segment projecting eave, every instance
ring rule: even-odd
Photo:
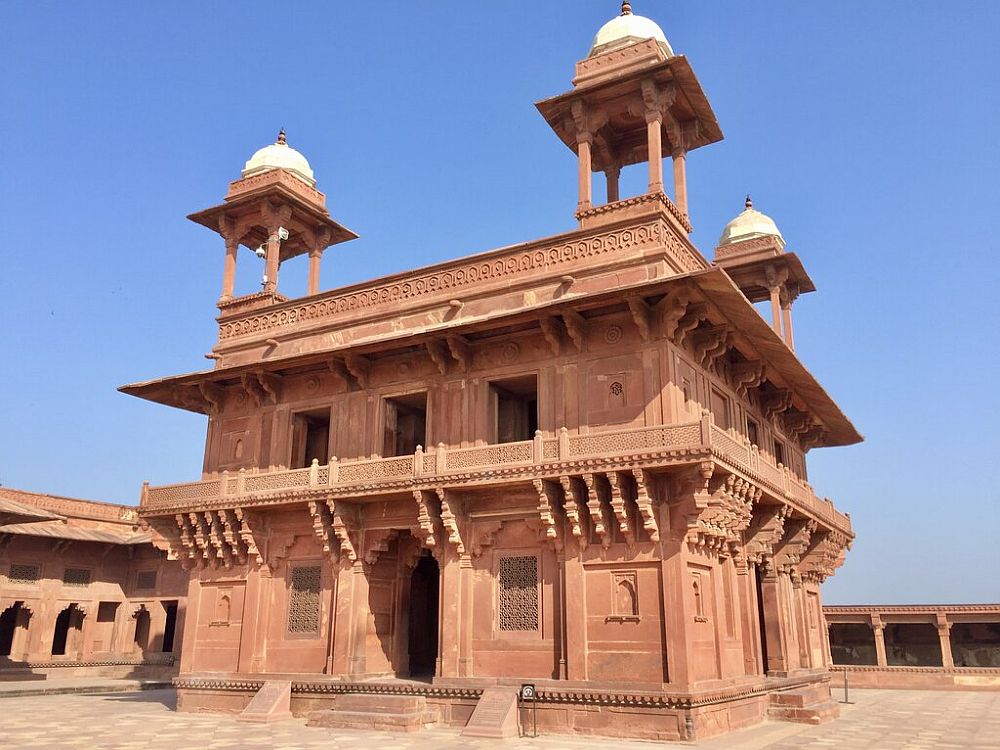
[[[770,380],[792,391],[797,405],[812,414],[824,429],[824,436],[817,445],[847,445],[860,442],[862,437],[818,382],[761,316],[721,268],[711,268],[669,278],[644,282],[580,296],[554,300],[518,310],[502,311],[465,320],[448,322],[418,331],[406,331],[355,342],[351,345],[201,371],[125,385],[119,388],[122,393],[199,413],[209,413],[209,389],[239,384],[244,376],[263,372],[289,374],[327,367],[331,359],[353,353],[368,356],[403,350],[415,351],[429,339],[455,333],[472,337],[491,329],[529,326],[540,318],[570,308],[585,314],[590,310],[606,309],[616,305],[625,307],[627,297],[640,296],[654,298],[664,295],[676,284],[690,284],[698,289],[740,337],[744,355],[764,362]]]

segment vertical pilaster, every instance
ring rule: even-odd
[[[458,663],[459,659],[459,622],[461,610],[460,605],[460,566],[459,556],[449,544],[442,552],[441,567],[441,578],[439,602],[440,615],[439,626],[439,650],[437,675],[441,677],[459,677]]]
[[[352,629],[349,671],[351,675],[363,675],[367,668],[367,639],[370,616],[369,597],[369,577],[363,560],[359,559],[354,564],[351,571],[352,587]]]
[[[568,551],[565,557],[565,591],[563,613],[565,620],[566,648],[565,658],[566,664],[566,680],[587,680],[588,662],[586,627],[586,617],[587,609],[584,572],[579,541],[571,540],[567,546]],[[566,502],[574,502],[571,498]]]
[[[780,578],[774,571],[767,571],[761,581],[764,616],[764,633],[767,650],[767,673],[774,673],[779,675],[787,673],[789,666],[786,655],[787,641],[781,610]]]
[[[737,568],[737,574],[736,579],[739,602],[740,623],[743,652],[744,672],[747,675],[763,674],[763,668],[761,663],[758,609],[756,598],[756,585],[749,564]]]
[[[193,664],[195,649],[198,642],[197,635],[197,630],[201,605],[201,584],[196,571],[191,571],[186,599],[187,605],[187,612],[183,623],[182,640],[186,645],[180,652],[181,656],[179,669],[180,673],[186,673],[194,671]],[[177,628],[181,627],[180,619]],[[123,649],[127,644],[123,644]]]
[[[459,560],[460,590],[459,604],[461,615],[458,625],[459,635],[458,674],[462,677],[473,677],[473,650],[472,646],[473,634],[472,622],[473,614],[472,610],[473,602],[472,590],[473,586],[473,575],[472,556],[466,553],[461,556]]]

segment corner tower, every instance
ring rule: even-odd
[[[577,63],[573,90],[535,104],[560,139],[578,156],[579,195],[576,214],[582,228],[619,219],[637,204],[661,203],[685,233],[690,233],[686,179],[686,156],[689,151],[722,140],[723,136],[707,98],[685,56],[675,54],[661,28],[651,20],[633,13],[629,1],[622,2],[621,14],[604,25],[596,34],[587,57]],[[647,193],[624,201],[619,193],[619,177],[622,167],[647,161],[649,168]],[[608,205],[594,207],[591,175],[602,171],[607,181]],[[669,154],[673,164],[674,192],[673,201],[665,194],[662,161]]]
[[[226,253],[222,289],[219,306],[224,315],[234,304],[234,289],[238,248],[242,245],[264,259],[265,267],[261,292],[240,298],[243,307],[252,298],[256,306],[284,301],[277,289],[279,267],[282,262],[305,253],[309,255],[308,295],[319,292],[320,260],[325,249],[332,245],[357,238],[356,234],[333,220],[326,207],[326,196],[317,189],[313,171],[304,155],[287,144],[285,132],[282,128],[275,142],[256,151],[246,163],[240,178],[230,183],[224,203],[190,215],[189,219],[219,233],[225,241]]]

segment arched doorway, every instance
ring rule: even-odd
[[[12,654],[13,644],[21,608],[20,602],[17,602],[6,608],[0,615],[0,657],[5,656],[9,656]]]
[[[67,646],[76,647],[76,641],[75,637],[82,629],[83,614],[75,603],[69,605],[59,613],[56,619],[51,652],[54,656],[67,654]]]
[[[145,652],[149,646],[150,626],[150,613],[142,604],[134,616],[136,622],[135,627],[134,643],[137,650],[141,652]]]
[[[409,671],[411,677],[426,677],[434,675],[438,650],[438,626],[440,571],[437,562],[426,549],[412,572],[410,585],[408,650],[409,654]]]

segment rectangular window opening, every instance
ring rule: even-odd
[[[774,453],[775,463],[785,465],[785,458],[784,445],[778,440],[774,440],[773,451]]]
[[[119,604],[118,602],[100,602],[98,606],[97,618],[97,622],[108,623],[112,623],[116,620],[116,615]]]
[[[87,569],[71,568],[65,568],[63,578],[63,583],[68,586],[87,587],[91,581],[91,571]]]
[[[711,398],[710,409],[713,422],[722,429],[729,429],[731,425],[729,411],[730,402],[727,396],[717,389],[712,388],[711,393]]]
[[[537,375],[532,375],[490,382],[490,398],[493,415],[494,443],[505,443],[532,440],[538,428],[538,414]]]
[[[385,424],[384,428],[383,457],[412,455],[418,445],[426,447],[427,392],[418,392],[384,399]]]
[[[328,464],[329,458],[330,416],[329,409],[293,414],[292,454],[290,468],[308,468],[314,459],[322,465]]]
[[[746,425],[747,437],[754,446],[760,448],[759,435],[759,427],[756,421],[748,417],[746,421]]]

